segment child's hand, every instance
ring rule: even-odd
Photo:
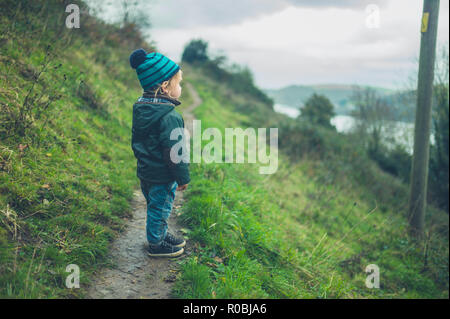
[[[185,185],[180,185],[175,189],[178,191],[182,191],[187,189],[188,185],[189,184],[183,184]]]

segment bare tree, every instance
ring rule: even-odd
[[[362,140],[364,143],[369,142],[369,148],[376,151],[379,147],[383,137],[388,136],[387,132],[393,129],[394,117],[386,100],[381,97],[374,89],[369,87],[363,88],[356,86],[353,89],[353,93],[351,99],[356,108],[352,111],[352,115],[356,120],[356,129],[357,133],[364,137]]]
[[[137,0],[133,1],[125,0],[121,0],[121,4],[122,10],[121,9],[122,22],[122,26],[127,26],[125,25],[133,24],[137,26],[142,29],[149,28],[151,25],[148,13],[146,13],[146,5],[144,0]]]
[[[135,25],[142,30],[147,29],[151,27],[149,12],[149,1],[141,0],[86,0],[92,14],[97,16],[101,16],[110,22],[120,24],[121,27],[126,27],[130,25]]]

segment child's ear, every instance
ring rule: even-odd
[[[161,83],[161,90],[164,91],[165,91],[165,90],[168,86],[169,82],[167,81],[163,81],[165,82]]]

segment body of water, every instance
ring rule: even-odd
[[[414,142],[414,123],[398,122],[388,122],[382,133],[386,145],[391,146],[398,144],[403,145],[408,152],[412,155]],[[331,120],[331,124],[335,126],[338,132],[345,133],[351,132],[354,128],[357,120],[354,117],[346,115],[336,115]],[[279,104],[274,104],[274,111],[287,115],[292,118],[296,118],[300,113],[299,109],[287,105]],[[435,142],[433,136],[431,136],[431,143]]]

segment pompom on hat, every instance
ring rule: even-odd
[[[147,54],[145,50],[139,49],[131,53],[129,60],[131,68],[136,69],[137,76],[144,91],[172,78],[181,68],[180,66],[160,53],[154,52]]]

